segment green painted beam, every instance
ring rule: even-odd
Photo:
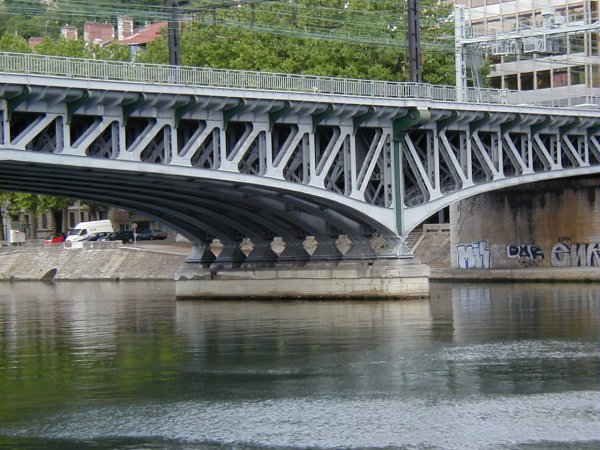
[[[548,125],[552,122],[552,117],[550,116],[545,116],[543,119],[535,124],[531,125],[530,130],[532,136],[537,134]]]
[[[332,115],[335,111],[335,105],[331,104],[328,104],[325,110],[318,113],[312,115],[313,132],[316,131],[317,126],[322,122]]]
[[[598,124],[591,126],[586,129],[587,138],[589,139],[594,135],[600,131],[600,123],[599,122]]]
[[[458,119],[458,112],[456,111],[452,111],[450,115],[446,117],[440,119],[436,121],[436,129],[438,134],[452,123],[456,122]]]
[[[223,109],[223,126],[224,130],[227,130],[229,123],[233,117],[241,112],[246,106],[246,102],[244,99],[240,99],[237,105],[227,109]]]
[[[402,172],[402,153],[400,149],[400,144],[407,132],[423,124],[431,119],[430,111],[426,109],[409,108],[405,115],[394,119],[392,126],[393,148],[394,187],[395,209],[395,215],[397,231],[403,235],[403,221],[404,211],[403,206],[404,190]]]
[[[580,124],[581,120],[579,117],[575,117],[571,122],[566,124],[559,127],[559,135],[561,138],[566,134],[575,128]]]
[[[393,140],[398,141],[402,140],[407,131],[411,130],[428,121],[431,117],[430,112],[426,109],[409,108],[406,114],[393,120]]]
[[[133,112],[141,106],[147,100],[145,94],[139,93],[137,99],[129,103],[122,105],[123,124],[126,125],[129,119]]]
[[[177,128],[182,117],[187,113],[195,108],[198,102],[197,98],[194,96],[190,96],[187,103],[175,108],[174,117],[174,124],[175,128]]]
[[[80,97],[67,103],[67,123],[70,124],[73,116],[76,111],[86,103],[89,102],[90,97],[90,93],[87,89],[82,92]]]
[[[356,134],[357,130],[360,126],[362,124],[365,122],[375,114],[376,110],[376,108],[372,106],[369,106],[367,110],[363,113],[355,116],[353,116],[353,133]]]
[[[394,140],[392,145],[393,149],[394,173],[394,188],[395,210],[395,216],[397,232],[401,235],[403,235],[403,223],[404,215],[403,204],[404,190],[402,172],[402,154],[400,150],[400,141]]]
[[[470,122],[469,125],[469,130],[471,136],[474,133],[491,120],[491,116],[489,112],[485,112],[481,117],[477,119]]]
[[[515,114],[515,117],[512,119],[504,122],[500,124],[501,135],[503,135],[510,131],[513,127],[517,126],[518,124],[522,122],[523,118],[521,114]]]
[[[275,110],[269,111],[269,129],[271,132],[275,124],[278,120],[286,115],[292,107],[292,103],[286,100],[281,108]]]
[[[7,120],[10,121],[13,112],[20,104],[24,102],[31,92],[31,88],[27,86],[24,86],[20,94],[14,96],[6,99],[7,105]]]

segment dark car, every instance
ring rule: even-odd
[[[48,236],[42,241],[45,243],[62,243],[66,240],[66,235],[63,233],[55,233],[53,234]]]
[[[133,243],[135,239],[133,231],[129,230],[123,230],[110,233],[106,236],[100,239],[102,241],[116,241],[120,240],[124,243]]]
[[[163,231],[159,230],[146,229],[137,234],[137,239],[140,240],[162,240],[166,239],[167,235],[167,233]]]
[[[97,241],[101,240],[106,237],[111,233],[107,232],[96,232],[88,235],[86,238],[82,239],[82,241]]]

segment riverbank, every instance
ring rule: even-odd
[[[185,261],[190,252],[189,243],[157,242],[139,243],[135,246],[113,242],[91,243],[82,248],[67,248],[60,245],[46,245],[11,247],[4,247],[0,252],[0,281],[30,281],[47,279],[80,281],[89,280],[174,280],[176,273],[189,266]],[[503,269],[475,269],[467,270],[444,267],[432,267],[430,281],[479,281],[483,282],[504,281],[561,281],[598,282],[600,278],[600,267],[541,268]]]
[[[557,268],[530,268],[508,269],[463,269],[441,268],[431,268],[430,281],[469,281],[492,282],[510,281],[543,282],[600,282],[600,267],[579,267]]]
[[[4,248],[0,253],[0,281],[66,280],[173,280],[176,271],[186,265],[185,260],[189,252],[189,248],[172,245],[149,245],[126,246],[116,242],[91,242],[80,248],[69,248],[58,244]]]

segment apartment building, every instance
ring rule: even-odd
[[[600,37],[599,0],[457,0],[457,4],[465,5],[466,38],[481,37],[479,47],[492,64],[488,79],[489,85],[494,88],[524,91],[532,91],[530,96],[538,96],[551,91],[553,95],[562,94],[570,96],[600,96]]]

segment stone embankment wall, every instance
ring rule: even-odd
[[[135,280],[143,279],[154,280],[173,280],[175,272],[181,267],[185,265],[185,256],[180,254],[173,254],[130,247],[121,247],[114,245],[94,246],[90,248],[65,248],[61,245],[54,244],[42,247],[16,247],[4,248],[0,253],[0,280],[40,280],[44,279],[65,280]]]
[[[589,269],[600,267],[600,177],[593,176],[534,183],[479,195],[462,201],[451,207],[451,266],[458,269],[500,269],[541,268],[566,269],[575,267]]]

